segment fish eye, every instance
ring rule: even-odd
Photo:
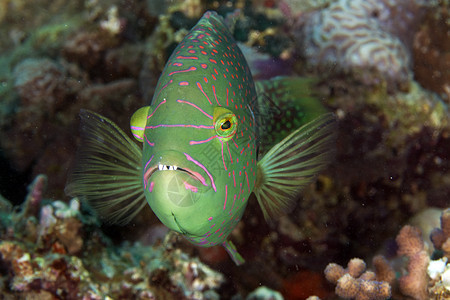
[[[236,132],[238,123],[237,118],[233,112],[225,108],[220,108],[215,109],[214,116],[214,127],[217,135],[226,141],[232,138]]]
[[[226,130],[230,128],[231,127],[231,123],[230,120],[227,120],[221,124],[221,128],[222,130]]]

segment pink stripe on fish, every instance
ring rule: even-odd
[[[196,141],[192,140],[188,143],[191,145],[202,144],[210,141],[216,138],[218,138],[218,135],[214,135],[216,136],[213,136],[207,139],[203,140]]]
[[[250,186],[247,172],[245,171],[244,171],[246,178],[248,188],[248,192],[252,192],[250,190]]]
[[[162,99],[164,100],[160,102],[152,113],[148,116],[147,115],[147,119],[150,119],[162,104],[166,103],[166,99]]]
[[[191,190],[192,192],[196,193],[198,192],[198,188],[196,186],[192,185],[185,181],[184,182],[185,189]]]
[[[203,88],[200,83],[201,82],[196,82],[197,86],[206,98],[207,98],[208,102],[212,105],[212,103],[209,98],[207,94],[204,92]]]
[[[227,197],[228,193],[227,189],[227,185],[225,185],[225,199],[224,203],[223,210],[225,210],[227,201]]]
[[[204,125],[200,125],[182,124],[157,124],[159,125],[149,126],[144,127],[147,129],[154,129],[162,127],[165,128],[178,127],[202,129],[214,129],[214,126]]]
[[[212,88],[215,99],[218,105],[221,106],[221,105],[218,100],[216,93],[215,85],[212,85]]]
[[[198,57],[194,56],[180,56],[182,55],[178,56],[177,55],[176,59],[189,59],[198,60]]]
[[[146,141],[148,144],[148,145],[153,146],[156,144],[152,142],[151,142],[148,140],[146,135],[144,135],[144,137]]]
[[[149,192],[153,192],[152,191],[154,187],[154,183],[153,180],[150,184],[149,188]]]
[[[215,185],[214,180],[212,176],[205,166],[201,164],[201,163],[194,159],[188,154],[186,153],[184,153],[187,159],[190,161],[194,162],[194,163],[205,171],[209,177],[211,181],[211,184],[215,192],[217,192],[216,186]]]
[[[183,73],[197,70],[198,69],[194,66],[193,66],[189,67],[190,68],[184,70],[180,70],[174,71],[168,74],[168,76],[170,76],[174,74],[181,73]]]
[[[174,81],[172,80],[172,79],[168,81],[170,82],[167,82],[164,86],[160,88],[157,94],[154,98],[155,99],[157,99],[158,98],[160,93],[170,84]],[[158,89],[160,84],[158,84],[157,91]]]
[[[138,140],[142,142],[143,140],[139,135],[135,134],[132,135]]]
[[[209,114],[208,114],[203,110],[199,107],[193,103],[184,100],[178,99],[177,102],[187,104],[192,106],[197,109],[206,116],[212,120],[213,120],[213,117]]]
[[[153,154],[151,157],[147,162],[144,168],[144,170],[147,169],[147,168],[149,164],[152,160],[154,156]]]

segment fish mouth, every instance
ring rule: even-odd
[[[148,182],[153,174],[160,171],[165,172],[171,171],[174,172],[180,172],[185,173],[191,177],[193,179],[199,182],[204,186],[208,186],[204,177],[198,172],[196,172],[188,168],[174,165],[167,165],[158,163],[158,164],[149,168],[148,169],[144,174],[144,178],[145,182]]]

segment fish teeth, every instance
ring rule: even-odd
[[[168,170],[177,170],[177,166],[168,165],[158,164],[158,169],[159,171]]]

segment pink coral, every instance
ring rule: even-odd
[[[366,265],[364,261],[355,257],[349,261],[346,269],[339,265],[331,262],[325,269],[325,276],[329,282],[337,284],[335,291],[337,295],[345,299],[368,300],[385,299],[391,297],[391,287],[389,283],[384,281],[377,281],[377,274],[370,271],[366,271]]]
[[[443,251],[445,256],[450,259],[450,207],[442,212],[440,220],[441,224],[441,228],[436,228],[431,232],[430,237],[432,241],[435,248]]]
[[[37,216],[40,208],[44,193],[45,193],[48,180],[47,176],[43,174],[39,174],[34,180],[28,187],[28,192],[27,196],[23,205],[23,214],[21,214],[21,218],[26,217],[33,216]]]
[[[408,274],[402,276],[399,280],[399,286],[400,290],[403,294],[411,297],[417,300],[423,300],[428,299],[427,287],[428,283],[427,267],[429,262],[429,257],[424,248],[424,244],[422,239],[420,230],[412,226],[406,225],[400,231],[396,238],[398,249],[397,253],[408,257],[408,267],[407,265]]]

